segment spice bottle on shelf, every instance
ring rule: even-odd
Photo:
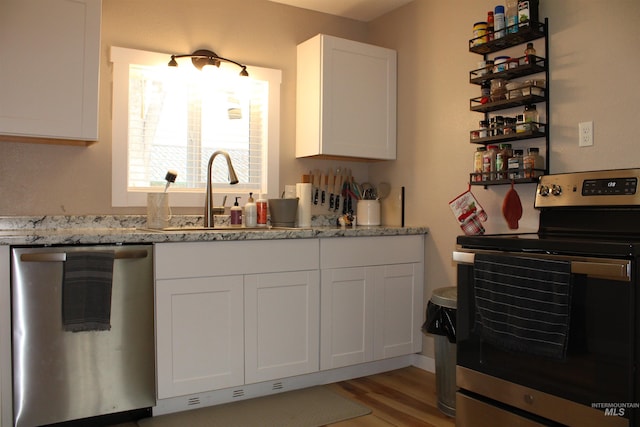
[[[487,18],[487,37],[488,41],[492,41],[494,38],[494,12],[492,11],[488,11]]]
[[[489,121],[487,120],[481,120],[479,123],[480,129],[479,134],[479,138],[485,138],[489,136]]]
[[[496,155],[498,147],[495,145],[489,145],[483,155],[482,181],[489,181],[495,179],[495,174],[496,170],[495,166],[496,160]]]
[[[530,104],[525,106],[524,115],[525,131],[537,131],[538,129],[539,115],[536,108],[535,104]]]
[[[472,180],[476,182],[482,181],[483,163],[483,155],[486,151],[486,147],[482,146],[477,148],[474,154],[473,169],[474,176],[473,174]]]
[[[534,56],[536,55],[536,51],[533,45],[533,43],[529,42],[526,46],[524,53],[525,54],[524,61],[525,64],[529,64],[532,62],[530,58],[530,56]],[[532,61],[535,62],[535,59]]]
[[[508,173],[509,179],[517,179],[523,177],[523,155],[524,151],[520,149],[515,149],[512,157],[508,161]]]
[[[524,114],[518,114],[516,117],[516,133],[521,133],[526,132],[525,124],[524,119]]]
[[[483,44],[487,42],[487,22],[476,22],[473,27],[473,34],[472,45],[477,46]]]
[[[491,92],[490,83],[489,81],[486,81],[481,84],[481,95],[480,102],[481,104],[485,104],[489,102],[490,100],[490,96]]]
[[[495,116],[490,119],[490,136],[496,136],[503,135],[504,133],[504,117],[502,116]]]
[[[531,147],[527,149],[527,154],[523,158],[523,172],[525,178],[534,178],[538,176],[544,168],[544,159],[540,156],[538,147]]]
[[[518,0],[507,0],[506,5],[505,15],[506,27],[508,35],[509,34],[518,32]]]
[[[530,23],[534,23],[534,24],[538,22],[538,14],[539,0],[519,0],[518,5],[519,27],[522,28],[530,25]]]
[[[494,39],[498,39],[505,36],[505,28],[506,24],[505,19],[505,9],[503,5],[499,5],[494,8]]]
[[[515,134],[516,132],[516,118],[514,117],[505,117],[504,120],[505,121],[504,128],[504,134]]]
[[[496,173],[496,179],[508,179],[508,161],[512,154],[512,148],[511,144],[500,144],[499,149],[496,153],[496,161],[495,165]]]

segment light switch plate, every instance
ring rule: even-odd
[[[593,146],[594,142],[593,133],[593,121],[586,122],[579,122],[579,146],[582,147]]]

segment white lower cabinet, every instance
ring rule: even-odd
[[[158,399],[164,399],[318,371],[319,315],[319,242],[314,239],[302,240],[277,240],[177,243],[158,244],[155,249],[157,370]]]
[[[373,360],[373,333],[374,287],[375,279],[373,270],[361,267],[347,268],[326,269],[322,271],[321,298],[321,369],[327,369],[367,362]]]
[[[414,353],[421,351],[421,332],[423,297],[424,236],[393,236],[384,237],[329,239],[321,240],[321,347],[320,368],[324,370]]]
[[[167,243],[157,244],[155,251],[157,368],[158,399],[165,399],[284,378],[414,353],[421,351],[421,326],[423,304],[424,236],[363,237],[346,238]]]
[[[249,275],[245,277],[245,383],[252,383],[314,372],[319,370],[319,271],[315,270],[294,272]]]
[[[191,278],[160,280],[156,280],[156,303],[158,398],[165,398],[241,385],[244,383],[243,302],[243,276],[231,276]]]

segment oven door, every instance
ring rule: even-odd
[[[600,426],[624,426],[635,425],[638,409],[636,362],[634,351],[636,293],[633,286],[632,275],[636,263],[631,260],[559,256],[542,254],[496,252],[477,250],[466,252],[462,250],[454,253],[454,259],[458,264],[457,355],[457,381],[463,397],[493,402],[502,409],[511,407],[515,413],[535,414],[531,418],[542,417],[541,425]],[[476,253],[491,253],[510,256],[570,261],[573,287],[571,298],[568,342],[565,358],[554,358],[533,355],[523,351],[506,350],[482,340],[477,325],[477,313],[474,277],[474,258]],[[478,419],[472,415],[460,414],[463,419]]]

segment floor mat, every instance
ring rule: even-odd
[[[319,386],[289,392],[188,411],[149,418],[138,421],[139,426],[144,427],[258,427],[317,427],[372,413],[370,409],[335,393],[327,388]]]

